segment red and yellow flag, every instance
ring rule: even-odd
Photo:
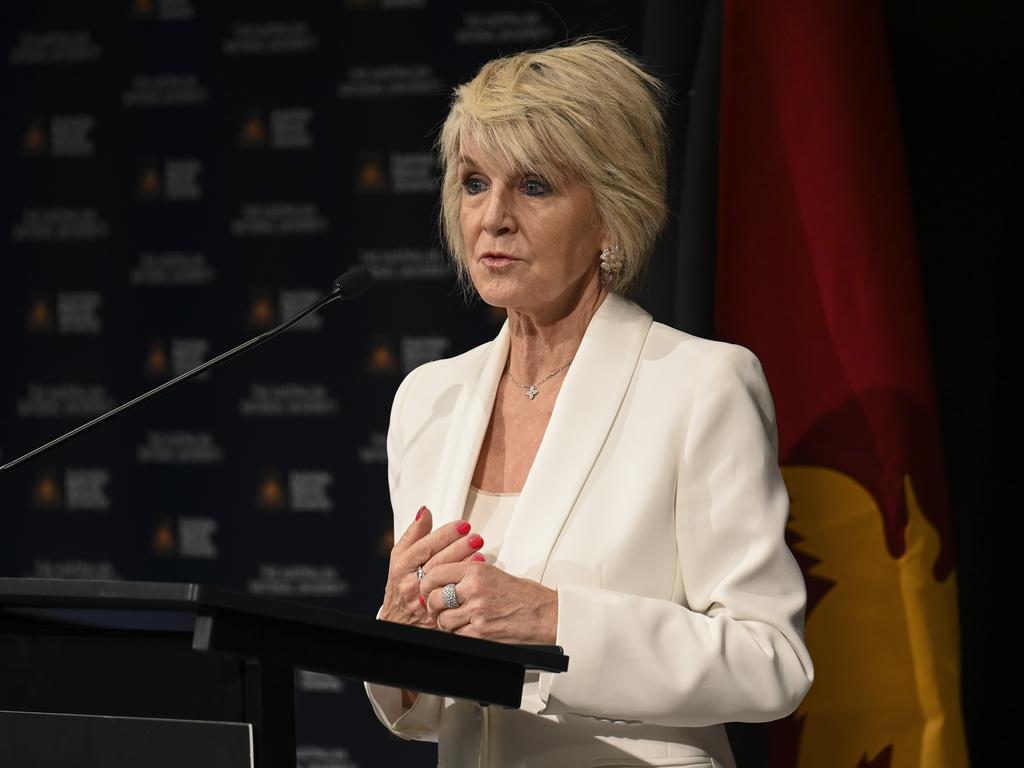
[[[909,197],[880,4],[854,0],[728,0],[723,28],[716,319],[719,338],[749,346],[762,361],[777,406],[781,462],[792,500],[790,539],[810,585],[806,635],[816,667],[816,682],[796,714],[773,728],[772,765],[818,767],[959,768],[968,764],[959,700],[959,643],[951,533]]]

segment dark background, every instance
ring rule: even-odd
[[[1020,554],[1015,522],[1022,505],[1011,487],[1022,454],[1010,436],[1021,422],[1020,396],[1011,390],[1010,357],[1020,348],[1012,318],[1020,306],[1020,284],[1011,277],[1011,256],[1020,257],[1020,164],[1022,50],[1012,30],[1019,29],[1008,2],[886,2],[893,71],[907,158],[954,527],[960,599],[964,717],[973,765],[999,765],[1010,759],[1014,728],[1011,707],[1002,706],[1011,668],[1011,634],[1006,631],[1007,596],[1016,590],[1018,577],[1012,566]]]
[[[460,296],[438,250],[434,169],[423,165],[453,87],[493,56],[589,33],[605,34],[643,55],[675,89],[670,200],[690,189],[690,206],[676,210],[639,299],[659,320],[711,336],[712,275],[692,254],[714,252],[714,72],[722,5],[714,0],[522,3],[432,2],[154,2],[7,2],[0,13],[3,52],[4,301],[0,315],[0,458],[9,460],[103,409],[65,385],[98,386],[112,405],[172,376],[198,344],[208,358],[282,319],[350,264],[365,263],[379,276],[373,291],[356,304],[328,307],[317,330],[298,330],[201,381],[197,381],[0,480],[0,574],[202,581],[372,614],[383,586],[391,518],[381,448],[391,398],[406,369],[427,359],[453,354],[492,337],[502,318]],[[1012,522],[1021,506],[1009,492],[1019,453],[1000,438],[1021,423],[1010,389],[1011,310],[1020,306],[1008,256],[1021,253],[1018,229],[1021,49],[1007,2],[885,2],[893,72],[907,158],[955,530],[960,595],[964,713],[973,764],[994,765],[1010,753],[1011,709],[1000,707],[1010,649]],[[311,678],[301,685],[299,738],[306,766],[431,763],[432,746],[399,743],[377,725],[357,684]],[[134,105],[155,87],[135,79],[167,74],[195,77],[176,104]],[[61,234],[55,208],[94,209],[101,232]],[[253,415],[254,385],[277,386],[284,405],[309,414]],[[763,765],[763,728],[734,730],[741,766]],[[61,138],[82,115],[91,120],[85,149],[60,149]],[[48,47],[40,36],[55,29],[86,33],[85,53],[66,39]],[[66,415],[31,415],[33,386]],[[305,227],[303,233],[235,234],[240,227]],[[171,279],[133,280],[154,257]],[[42,209],[49,222],[27,234],[27,209]],[[265,206],[288,204],[280,220]],[[154,461],[154,440],[167,450]]]

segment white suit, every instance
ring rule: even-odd
[[[567,375],[498,556],[499,567],[558,589],[557,642],[570,658],[568,673],[535,675],[525,687],[521,710],[485,709],[473,703],[424,695],[403,715],[397,691],[370,684],[367,688],[379,718],[400,737],[438,740],[441,767],[478,766],[733,766],[723,722],[773,720],[794,711],[810,686],[814,671],[802,637],[805,590],[801,572],[783,540],[789,500],[778,469],[773,407],[757,358],[741,347],[702,340],[656,323],[637,305],[611,294],[595,313]],[[423,503],[432,510],[435,527],[460,518],[508,353],[507,323],[495,340],[459,356],[421,366],[407,377],[396,394],[388,437],[389,477],[396,535],[404,532]]]

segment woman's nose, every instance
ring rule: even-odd
[[[484,210],[482,224],[486,232],[493,236],[507,234],[515,230],[515,221],[508,197],[509,191],[495,184],[488,192]]]

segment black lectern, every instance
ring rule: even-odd
[[[294,669],[300,668],[507,707],[519,707],[526,670],[565,672],[569,660],[558,647],[510,645],[471,639],[324,609],[193,584],[0,578],[0,713],[56,713],[159,720],[251,724],[257,767],[295,766]]]

